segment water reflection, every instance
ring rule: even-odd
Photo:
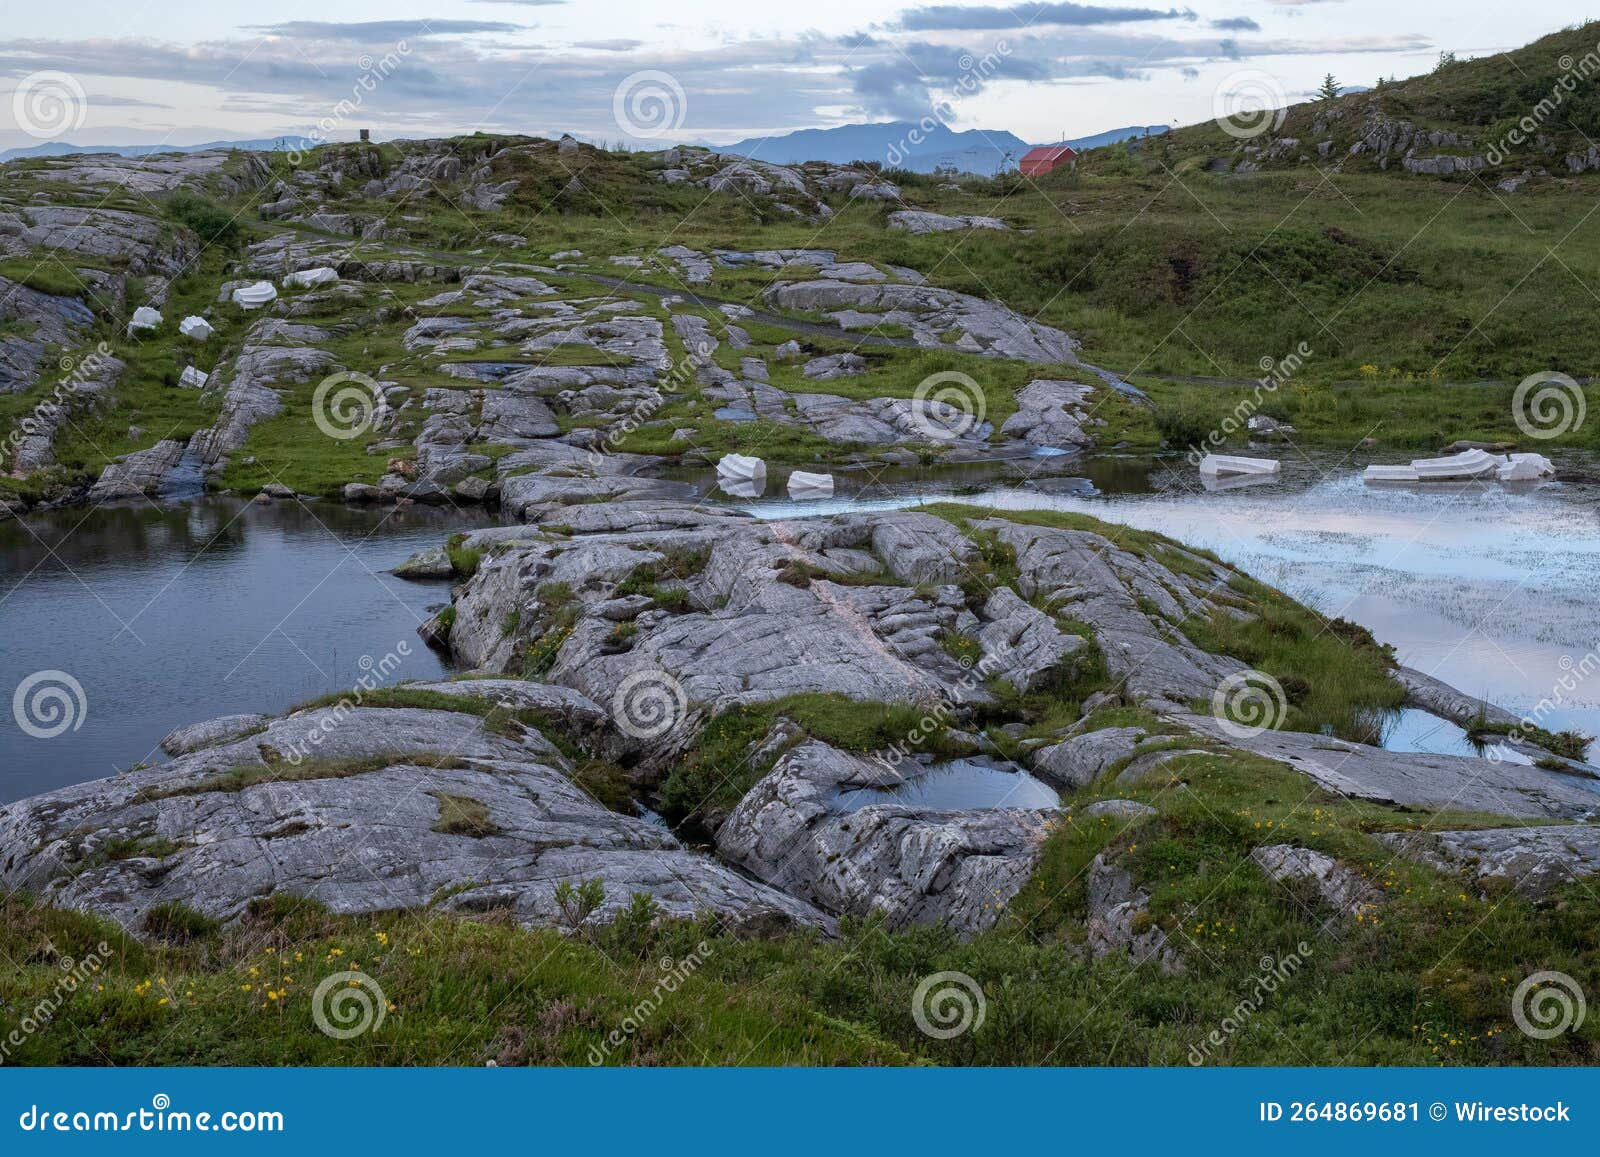
[[[837,791],[831,802],[836,811],[843,813],[853,812],[867,806],[890,804],[934,810],[957,810],[1007,808],[1053,808],[1059,805],[1059,796],[1054,790],[1016,766],[982,759],[961,759],[932,765],[924,770],[909,770],[905,781],[890,788],[864,788]]]
[[[358,510],[334,504],[254,503],[211,497],[180,505],[140,504],[64,510],[0,525],[0,703],[28,675],[44,669],[67,671],[84,686],[88,709],[81,728],[47,740],[25,735],[8,711],[0,715],[0,799],[12,799],[107,774],[155,755],[157,743],[171,728],[225,714],[280,710],[311,696],[350,686],[366,671],[361,663],[406,648],[397,679],[427,678],[441,673],[444,664],[414,634],[430,606],[448,600],[447,585],[410,583],[388,575],[389,568],[455,529],[485,523],[484,517],[418,507],[397,511]]]

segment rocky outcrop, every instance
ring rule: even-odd
[[[1465,729],[1486,723],[1513,727],[1520,722],[1516,715],[1481,698],[1470,696],[1443,682],[1410,667],[1400,666],[1395,669],[1394,678],[1405,688],[1408,705],[1452,721]]]
[[[890,213],[888,217],[889,227],[920,235],[978,229],[1005,231],[1009,228],[999,218],[967,215],[954,216],[925,211],[903,210]]]
[[[77,365],[61,389],[54,390],[50,399],[41,402],[19,424],[19,435],[13,455],[4,464],[14,476],[22,477],[49,468],[55,464],[55,440],[69,422],[74,411],[89,410],[110,399],[126,365],[114,356],[97,354],[90,355]]]
[[[266,317],[252,326],[226,374],[221,368],[211,376],[214,382],[227,378],[218,419],[211,428],[197,432],[191,442],[206,468],[214,472],[225,468],[230,455],[243,445],[253,425],[278,413],[282,407],[280,387],[304,383],[331,373],[336,364],[331,356],[316,345],[329,339],[328,333],[316,327]]]
[[[184,456],[186,444],[175,440],[164,440],[147,449],[131,453],[119,461],[106,466],[87,494],[91,503],[153,495],[158,493],[167,477]]]
[[[1232,747],[1287,764],[1328,790],[1347,796],[1394,804],[1471,811],[1527,818],[1586,819],[1597,810],[1600,798],[1574,777],[1527,765],[1472,757],[1393,752],[1318,734],[1277,730],[1242,736],[1230,732],[1212,716],[1172,716],[1193,730]]]
[[[1153,919],[1149,911],[1150,898],[1146,891],[1135,887],[1130,873],[1102,854],[1096,856],[1090,866],[1087,884],[1088,899],[1087,940],[1091,954],[1097,958],[1113,955],[1126,955],[1135,965],[1152,962],[1163,976],[1186,971],[1181,953],[1169,943],[1166,933]]]
[[[903,325],[911,330],[918,345],[1040,363],[1076,363],[1077,341],[1061,331],[1026,318],[1003,305],[962,293],[927,286],[862,284],[825,278],[809,281],[783,281],[770,286],[763,295],[767,304],[783,309],[822,313],[843,329],[870,329],[885,323]]]
[[[1063,790],[1071,790],[1088,786],[1109,772],[1112,767],[1131,759],[1147,736],[1141,728],[1105,728],[1080,734],[1059,743],[1037,749],[1029,757],[1029,765],[1034,774],[1053,786]]]
[[[315,898],[341,914],[426,907],[455,912],[509,911],[520,924],[553,925],[562,922],[554,890],[563,881],[602,880],[606,898],[592,920],[605,923],[641,892],[654,897],[663,914],[682,918],[713,913],[733,922],[830,924],[815,908],[686,849],[667,829],[605,810],[572,782],[565,758],[535,729],[518,726],[491,730],[473,713],[336,706],[275,719],[250,737],[205,748],[166,765],[76,786],[0,808],[0,879],[9,891],[25,887],[46,903],[110,915],[138,934],[145,914],[158,904],[180,903],[214,918],[233,921],[257,898],[283,894]]]
[[[0,256],[24,256],[31,252],[49,254],[60,261],[86,260],[92,264],[105,263],[134,275],[157,274],[175,277],[197,255],[197,248],[188,231],[175,231],[155,216],[119,209],[57,205],[30,205],[12,212],[0,212]]]
[[[1273,880],[1286,883],[1307,882],[1324,904],[1347,916],[1368,915],[1376,909],[1382,898],[1377,888],[1359,874],[1327,855],[1308,848],[1280,844],[1254,848],[1251,859]]]
[[[891,514],[769,523],[737,515],[621,502],[572,506],[548,512],[564,533],[537,544],[515,546],[485,560],[456,600],[452,645],[462,663],[503,669],[546,625],[549,610],[540,591],[569,591],[577,614],[550,668],[549,681],[576,688],[599,702],[610,703],[633,675],[675,684],[690,709],[716,711],[806,692],[834,692],[864,701],[929,704],[987,696],[980,681],[938,642],[943,633],[977,632],[985,623],[950,582],[973,547],[947,523],[923,514]],[[678,611],[653,608],[634,615],[630,645],[621,651],[610,644],[617,622],[609,616],[616,586],[640,568],[651,568],[686,595]],[[1042,670],[1050,640],[1032,637],[1020,661]],[[672,529],[623,530],[634,518],[676,523]],[[1056,654],[1070,654],[1076,641],[1055,643]],[[503,625],[515,611],[518,629],[508,636]],[[920,538],[913,549],[899,551],[896,544]]]
[[[19,393],[32,387],[38,380],[47,346],[69,348],[77,345],[94,322],[94,313],[79,299],[47,294],[0,276],[0,394]],[[4,214],[0,214],[0,238],[5,233]]]
[[[1497,880],[1534,899],[1544,898],[1561,885],[1600,872],[1600,826],[1582,825],[1524,826],[1463,831],[1401,832],[1378,835],[1379,840],[1399,853],[1444,872],[1482,881]]]
[[[720,855],[776,887],[836,914],[881,915],[891,930],[911,924],[942,923],[965,935],[991,926],[1031,876],[1052,810],[996,809],[950,812],[886,804],[845,812],[833,802],[841,789],[882,785],[889,769],[812,740],[792,749],[746,796],[716,832]]]
[[[45,159],[42,168],[35,172],[38,179],[56,181],[75,186],[102,186],[144,195],[168,192],[183,185],[197,187],[208,181],[216,181],[230,196],[263,186],[271,173],[264,158],[255,154],[219,149],[188,153],[151,154],[139,157],[125,157],[114,154],[77,154]]]
[[[1094,532],[1027,526],[998,519],[979,523],[979,529],[991,531],[1017,554],[1019,573],[1017,592],[1057,614],[1081,621],[1091,627],[1110,671],[1128,698],[1159,711],[1184,707],[1195,699],[1208,698],[1223,678],[1245,667],[1239,661],[1205,652],[1184,637],[1177,626],[1191,616],[1216,610],[1209,597],[1227,581],[1228,570],[1174,546],[1186,562],[1214,572],[1203,578],[1167,568],[1155,557],[1122,549]]]
[[[1016,396],[1018,410],[1001,425],[1001,433],[1008,437],[1018,438],[1032,445],[1069,450],[1081,450],[1094,445],[1094,438],[1084,427],[1105,424],[1091,417],[1090,404],[1095,392],[1092,387],[1069,381],[1037,380],[1024,387]]]

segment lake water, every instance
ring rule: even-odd
[[[1600,463],[1587,455],[1559,455],[1557,480],[1530,484],[1469,483],[1402,487],[1366,485],[1359,476],[1368,459],[1285,452],[1282,477],[1265,485],[1209,490],[1183,459],[1103,459],[1070,465],[1081,477],[1059,476],[1060,463],[1042,459],[1035,476],[1018,479],[1033,463],[971,468],[957,484],[929,471],[836,472],[836,498],[796,504],[783,496],[781,474],[761,500],[722,500],[770,518],[901,507],[946,496],[1003,509],[1069,510],[1162,533],[1215,552],[1218,556],[1328,614],[1358,622],[1395,648],[1402,662],[1522,714],[1549,701],[1545,727],[1600,733]]]
[[[361,510],[323,503],[258,505],[215,496],[180,504],[71,509],[0,525],[0,801],[106,775],[159,755],[158,741],[174,727],[230,713],[271,712],[356,682],[370,664],[395,654],[394,681],[432,678],[447,668],[414,633],[433,607],[448,600],[448,585],[397,580],[387,572],[414,551],[438,544],[449,532],[487,522],[482,515],[429,509]],[[1592,458],[1558,458],[1559,481],[1510,488],[1496,484],[1400,489],[1365,486],[1358,461],[1291,455],[1280,481],[1266,486],[1208,492],[1182,460],[1040,458],[935,471],[906,468],[836,472],[835,499],[796,504],[781,496],[784,472],[774,472],[766,499],[727,502],[769,518],[895,507],[951,496],[1004,509],[1067,509],[1158,531],[1205,548],[1329,614],[1352,618],[1395,647],[1402,661],[1521,713],[1573,681],[1545,723],[1600,734],[1600,677],[1576,678],[1599,666],[1600,626],[1600,475]],[[40,672],[69,674],[84,690],[77,725],[48,740],[27,734],[7,707],[15,689]],[[1463,735],[1427,715],[1407,712],[1391,722],[1386,742],[1395,748],[1467,753]],[[676,475],[712,487],[714,474],[689,471]]]
[[[394,680],[436,677],[446,666],[415,634],[432,605],[449,601],[447,584],[400,581],[386,572],[418,549],[437,544],[454,528],[476,523],[469,516],[417,507],[401,511],[358,510],[328,503],[256,505],[225,497],[180,504],[82,508],[0,523],[0,800],[16,799],[159,757],[158,742],[172,728],[225,714],[281,710],[310,697],[356,684],[366,668],[394,655]],[[75,725],[48,739],[25,733],[13,709],[15,688],[40,672],[63,672],[82,686],[82,697],[58,675],[36,681],[26,697],[39,711],[23,715],[36,730],[52,731],[71,717]]]

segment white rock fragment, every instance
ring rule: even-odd
[[[277,290],[270,282],[262,281],[235,289],[232,294],[232,300],[243,309],[248,310],[257,309],[269,304],[277,298]]]
[[[1514,453],[1507,456],[1497,470],[1499,480],[1504,482],[1519,481],[1532,481],[1555,474],[1553,463],[1548,458],[1534,453]]]
[[[1503,457],[1478,449],[1471,449],[1461,453],[1434,459],[1419,459],[1405,465],[1371,465],[1365,469],[1363,477],[1367,483],[1382,482],[1405,483],[1486,479],[1492,476],[1503,482],[1533,481],[1554,475],[1554,465],[1547,457],[1533,453],[1514,453]]]
[[[128,325],[128,333],[130,337],[137,332],[154,331],[162,324],[163,316],[159,311],[151,307],[145,306],[136,309]]]
[[[179,332],[183,337],[202,342],[208,340],[214,332],[210,323],[203,317],[192,315],[184,318],[180,323]]]
[[[1198,469],[1203,476],[1243,475],[1274,475],[1280,472],[1280,462],[1275,460],[1223,455],[1207,454]]]
[[[821,474],[795,471],[790,474],[787,485],[789,496],[796,501],[816,500],[831,498],[834,492],[834,481],[831,474]]]
[[[1450,480],[1475,478],[1497,473],[1503,460],[1480,449],[1472,449],[1457,454],[1439,458],[1413,460],[1410,465],[1419,480]]]
[[[1366,467],[1363,477],[1366,482],[1388,482],[1411,483],[1420,481],[1416,471],[1409,465],[1381,465],[1375,464]]]
[[[309,288],[337,282],[340,278],[338,272],[329,266],[299,271],[283,278],[285,287]]]
[[[180,376],[179,387],[187,389],[204,389],[209,379],[209,374],[192,365],[185,368]]]
[[[766,481],[766,464],[761,458],[730,453],[724,456],[717,465],[718,486],[732,496],[749,498],[758,497],[764,492]]]

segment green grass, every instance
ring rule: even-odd
[[[1332,444],[1347,450],[1370,437],[1376,445],[1401,450],[1436,450],[1458,439],[1512,443],[1531,450],[1540,447],[1517,427],[1513,385],[1449,384],[1439,380],[1372,380],[1319,384],[1290,384],[1265,393],[1252,386],[1202,385],[1141,378],[1136,381],[1159,406],[1156,422],[1174,449],[1203,442],[1230,417],[1238,431],[1226,441],[1239,448],[1248,440],[1240,416],[1260,413],[1295,426],[1299,442]],[[1600,425],[1584,422],[1562,435],[1555,444],[1600,450]],[[1600,405],[1600,388],[1585,385],[1582,389],[1589,412]]]
[[[38,257],[0,258],[0,277],[46,294],[67,297],[88,297],[93,291],[92,283],[76,271],[80,268],[96,268],[95,263],[80,261],[70,255],[64,260],[60,255],[42,254]]]
[[[1566,972],[1587,988],[1600,982],[1600,954],[1589,932],[1600,919],[1600,901],[1582,884],[1562,888],[1551,905],[1534,906],[1491,883],[1467,885],[1394,857],[1371,836],[1434,819],[1313,791],[1297,773],[1262,760],[1190,756],[1119,796],[1151,802],[1161,813],[1133,824],[1065,815],[1046,839],[1038,869],[999,926],[964,943],[937,927],[890,933],[873,923],[847,919],[834,942],[797,932],[769,938],[738,936],[712,922],[632,920],[577,936],[516,928],[504,912],[466,919],[425,911],[342,918],[287,894],[255,903],[241,924],[226,929],[179,908],[157,919],[161,934],[139,944],[111,923],[10,897],[0,907],[0,1001],[28,1008],[53,986],[65,956],[83,960],[104,940],[107,966],[67,999],[54,1021],[7,1060],[24,1064],[590,1064],[967,1064],[1188,1065],[1192,1053],[1253,989],[1263,959],[1301,953],[1303,964],[1207,1063],[1400,1065],[1593,1064],[1600,1059],[1600,1027],[1534,1041],[1513,1028],[1510,995],[1525,976],[1542,967]],[[1171,976],[1083,952],[1087,865],[1099,853],[1115,859],[1151,894],[1149,919],[1184,956],[1186,972]],[[1338,937],[1319,933],[1330,913],[1310,892],[1273,883],[1245,860],[1253,847],[1283,841],[1318,848],[1363,873],[1383,899],[1360,919],[1337,917]],[[911,993],[926,975],[960,970],[984,989],[984,1026],[945,1042],[920,1034],[911,1015]],[[361,970],[382,989],[386,1017],[374,1031],[340,1043],[313,1025],[311,995],[325,975]],[[608,1050],[604,1040],[659,983],[661,956],[697,964],[642,1027]],[[1447,814],[1436,822],[1475,827],[1488,818]]]
[[[770,751],[764,761],[753,761],[751,756],[780,717],[796,722],[808,735],[844,750],[866,754],[906,744],[911,736],[918,751],[934,754],[965,754],[969,749],[947,737],[948,725],[944,719],[928,720],[928,711],[916,706],[858,702],[837,694],[799,694],[762,705],[732,708],[709,721],[692,749],[672,769],[661,786],[662,813],[674,821],[699,821],[710,811],[730,809],[771,767],[781,751]]]
[[[209,776],[197,782],[176,787],[148,789],[141,794],[145,802],[214,793],[236,793],[264,783],[279,783],[342,778],[365,774],[396,765],[407,765],[436,768],[461,768],[467,765],[459,758],[426,751],[411,752],[397,751],[383,754],[350,758],[307,759],[295,764],[278,754],[263,765],[247,765]]]
[[[439,804],[439,816],[432,829],[436,832],[473,838],[483,838],[502,834],[501,829],[492,822],[490,810],[483,802],[474,798],[441,792],[432,792]]]
[[[1192,617],[1177,625],[1194,643],[1212,652],[1232,656],[1277,679],[1285,694],[1287,711],[1279,725],[1286,730],[1315,731],[1326,729],[1347,739],[1378,744],[1383,721],[1406,701],[1403,687],[1389,676],[1395,663],[1391,649],[1378,644],[1368,630],[1343,619],[1326,619],[1268,586],[1241,576],[1231,581],[1231,590],[1241,596],[1255,617],[1245,623],[1221,610],[1204,618]]]

